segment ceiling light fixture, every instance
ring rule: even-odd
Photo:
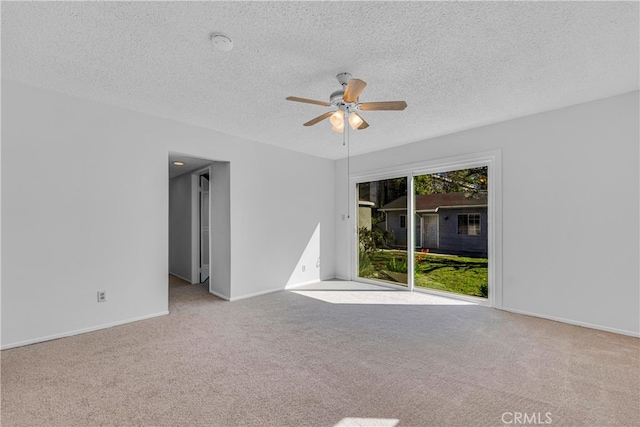
[[[332,114],[330,118],[330,122],[334,127],[343,124],[344,116],[344,112],[340,110],[339,110]]]
[[[342,133],[343,143],[347,150],[347,188],[349,188],[350,172],[350,160],[349,127],[355,130],[363,130],[370,126],[360,115],[360,111],[390,110],[401,111],[407,107],[406,101],[389,101],[360,103],[359,98],[367,83],[359,79],[353,79],[350,73],[339,73],[336,77],[343,89],[331,93],[329,102],[291,96],[287,97],[286,100],[330,107],[336,107],[337,111],[329,111],[303,124],[303,126],[312,126],[328,118],[334,132]],[[347,191],[347,218],[350,218],[350,191]],[[349,126],[345,126],[348,120]]]
[[[357,129],[362,125],[364,121],[357,113],[354,113],[348,116],[349,123],[352,129],[356,130]]]
[[[341,85],[343,89],[335,91],[330,95],[329,102],[291,96],[287,97],[286,100],[330,107],[331,106],[338,108],[333,112],[329,111],[303,124],[305,126],[311,126],[316,124],[325,119],[329,118],[334,131],[342,133],[344,130],[344,121],[348,118],[350,127],[355,130],[363,130],[370,126],[360,115],[360,111],[390,110],[401,111],[407,107],[406,101],[361,102],[358,100],[360,95],[367,84],[362,80],[352,78],[351,74],[346,73],[339,73],[336,77],[338,81]]]
[[[174,161],[173,164],[177,166],[183,166],[184,164],[184,162],[176,161]]]
[[[225,52],[230,52],[233,48],[233,41],[226,34],[212,32],[209,37],[212,43],[216,49]]]
[[[332,126],[332,130],[341,133],[344,131],[345,122],[345,118],[349,117],[348,118],[348,122],[352,129],[357,130],[363,125],[364,121],[361,116],[354,112],[345,111],[341,110],[338,110],[330,116],[330,122]]]
[[[332,114],[330,118],[330,122],[334,131],[341,133],[344,131],[344,120],[345,116],[344,111],[340,110],[339,110]]]

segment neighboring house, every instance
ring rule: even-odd
[[[468,254],[483,256],[487,256],[487,195],[459,192],[442,194],[416,195],[415,200],[416,247],[440,253],[459,254]],[[393,234],[393,246],[407,247],[407,197],[403,196],[379,208],[378,211],[385,213],[386,219],[385,224],[386,230]]]
[[[358,209],[358,229],[365,227],[367,230],[371,230],[372,226],[372,207],[373,209],[376,203],[368,201],[363,200],[359,200]]]

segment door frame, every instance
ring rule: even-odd
[[[207,216],[211,217],[209,213],[211,208],[210,201],[210,173],[199,175],[199,196],[200,200],[199,207],[199,246],[200,250],[199,265],[199,282],[203,283],[208,279],[210,279],[210,259],[205,259],[203,255],[205,244],[207,249],[206,253],[210,254],[211,249],[210,228],[211,218],[207,218],[206,235],[206,239],[202,238],[204,229],[203,224],[203,219]],[[203,269],[204,271],[206,265],[206,277],[203,281]],[[203,186],[203,181],[206,181],[207,188],[205,190]],[[206,199],[206,203],[202,202]]]
[[[201,236],[200,221],[201,212],[200,199],[200,176],[204,174],[209,174],[209,185],[211,189],[212,164],[201,169],[191,172],[191,239],[192,253],[191,262],[192,266],[191,283],[196,284],[200,283],[201,244],[200,243]],[[210,229],[208,234],[209,256],[208,265],[209,263],[209,286],[211,286],[212,246],[211,234],[212,214],[212,199],[210,191],[209,196],[209,227]]]

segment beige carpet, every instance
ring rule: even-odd
[[[318,288],[272,294],[231,303],[214,298],[200,285],[170,287],[170,315],[100,331],[1,352],[2,426],[355,426],[492,426],[545,424],[555,426],[640,426],[640,340],[632,338],[420,295],[370,289],[341,282],[329,282]]]

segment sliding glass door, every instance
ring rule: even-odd
[[[416,246],[414,256],[414,287],[419,288],[437,290],[461,295],[485,298],[488,296],[488,166],[483,166],[414,176],[413,196],[416,231]]]
[[[407,177],[357,183],[357,227],[358,277],[401,286],[408,286],[408,275],[407,232],[408,227],[407,214]]]
[[[357,278],[416,289],[430,290],[471,297],[488,298],[488,240],[489,236],[488,165],[479,165],[471,167],[426,173],[414,173],[388,179],[367,181],[356,183],[357,207]]]

